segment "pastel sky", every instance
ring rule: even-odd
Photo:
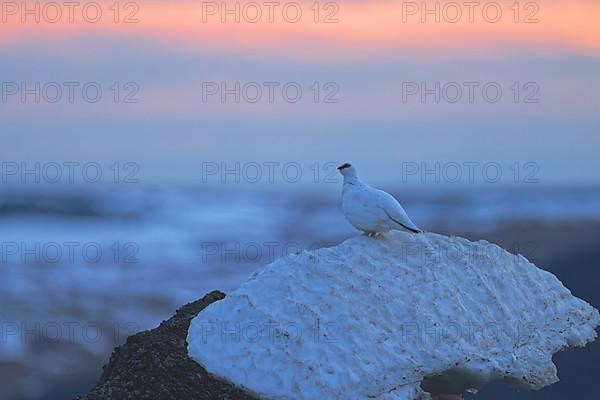
[[[196,182],[198,165],[203,161],[298,161],[304,163],[353,161],[381,180],[395,180],[394,166],[400,161],[433,162],[495,161],[507,165],[514,161],[538,163],[543,183],[600,183],[600,23],[600,2],[594,0],[519,2],[447,2],[413,2],[383,0],[326,2],[304,1],[274,3],[239,1],[239,23],[234,13],[222,14],[223,6],[233,11],[236,2],[207,2],[182,0],[118,3],[98,0],[101,12],[83,2],[72,10],[43,2],[28,4],[27,13],[19,2],[3,2],[0,18],[1,137],[0,158],[13,161],[28,160],[131,160],[139,163],[149,180],[165,179]],[[92,104],[83,100],[78,88],[73,102],[66,100],[66,91],[58,102],[34,101],[32,94],[22,102],[20,93],[13,93],[16,83],[34,87],[37,81],[42,87],[50,82],[97,83],[103,90],[102,100]],[[248,90],[238,104],[234,95],[206,94],[209,88],[234,87],[237,82]],[[297,103],[286,101],[281,88],[291,83],[303,91]],[[276,82],[273,101],[268,101],[266,82]],[[497,102],[489,101],[489,88],[503,91]],[[439,83],[439,102],[434,94],[422,96],[421,89],[435,89]],[[244,100],[255,95],[259,85],[263,96],[255,103]],[[129,105],[121,102],[127,94],[139,102]],[[117,81],[119,102],[111,101]],[[471,102],[467,83],[474,85]]]

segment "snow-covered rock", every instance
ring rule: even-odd
[[[337,246],[285,257],[257,271],[241,287],[205,309],[193,320],[188,333],[188,354],[210,372],[267,399],[428,399],[431,393],[459,393],[467,389],[475,389],[490,381],[503,379],[520,388],[538,389],[558,381],[552,354],[571,346],[583,346],[594,339],[600,318],[597,310],[584,301],[573,296],[553,274],[538,268],[523,257],[514,255],[493,244],[428,233],[416,235],[394,231],[381,238],[355,237]]]

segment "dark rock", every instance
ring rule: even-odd
[[[197,301],[188,304],[177,310],[175,315],[155,329],[138,333],[128,338],[125,344],[115,349],[108,364],[103,367],[103,372],[99,382],[86,396],[75,398],[81,400],[137,400],[150,399],[155,400],[180,399],[209,400],[217,399],[238,400],[256,400],[256,398],[229,383],[212,376],[202,367],[187,356],[187,333],[191,320],[202,310],[210,304],[224,298],[225,294],[215,290]]]

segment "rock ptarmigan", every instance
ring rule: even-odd
[[[356,168],[346,163],[337,168],[344,178],[343,183],[342,203],[344,213],[350,224],[367,235],[372,236],[394,230],[406,231],[416,233],[422,232],[410,219],[400,203],[389,193],[374,188],[364,183],[358,178]]]

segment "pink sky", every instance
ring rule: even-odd
[[[514,22],[514,0],[499,1],[504,16],[496,24],[485,20],[480,7],[471,24],[465,14],[461,22],[434,21],[432,16],[423,24],[420,13],[403,16],[403,2],[379,0],[339,2],[338,23],[324,24],[322,18],[334,8],[321,9],[319,23],[314,23],[313,0],[299,2],[304,14],[299,23],[289,23],[276,13],[274,23],[222,22],[218,14],[203,18],[201,1],[142,1],[135,17],[139,22],[125,25],[122,18],[135,9],[121,10],[119,23],[113,22],[112,0],[101,0],[103,16],[97,24],[84,21],[80,10],[71,24],[66,14],[60,23],[22,23],[19,11],[14,15],[5,3],[0,26],[1,73],[4,81],[48,82],[57,81],[101,81],[106,93],[101,103],[22,103],[16,95],[6,104],[0,104],[5,138],[0,153],[8,157],[93,157],[136,154],[157,166],[170,157],[183,163],[204,157],[238,156],[249,152],[257,157],[328,158],[343,151],[339,158],[360,160],[366,153],[376,152],[385,164],[397,158],[397,148],[408,145],[415,159],[450,157],[500,159],[544,162],[555,176],[590,176],[598,181],[598,112],[600,36],[600,0],[543,0],[534,16],[538,23],[524,23],[525,17],[537,9],[521,1],[519,20]],[[300,81],[306,93],[302,103],[202,103],[202,82],[272,81]],[[483,102],[402,103],[402,83],[407,82],[500,82],[505,94],[501,103]],[[310,85],[317,81],[339,83],[339,104],[311,103]],[[113,103],[109,86],[115,81],[139,83],[139,104]],[[539,103],[511,102],[512,82],[539,84]]]
[[[273,8],[273,22],[269,22],[269,8],[261,5],[262,17],[258,23],[246,22],[254,17],[256,9],[246,8],[247,13],[240,12],[241,22],[236,24],[233,15],[226,16],[227,22],[221,23],[222,14],[206,2],[176,1],[141,3],[138,10],[132,7],[123,9],[125,3],[120,3],[119,23],[114,23],[113,0],[99,2],[102,6],[102,16],[97,23],[85,22],[81,8],[75,9],[73,16],[74,22],[69,22],[68,8],[62,7],[63,17],[56,23],[49,23],[45,20],[54,18],[55,10],[47,9],[46,19],[41,11],[41,23],[35,23],[33,14],[26,16],[28,23],[21,23],[23,16],[18,2],[16,11],[3,3],[3,18],[6,22],[0,23],[0,46],[17,46],[31,40],[54,41],[84,35],[117,37],[123,40],[140,40],[152,42],[158,46],[189,52],[209,51],[267,57],[280,57],[298,59],[308,63],[358,59],[371,56],[433,57],[475,54],[485,58],[487,50],[494,49],[492,53],[498,56],[499,49],[516,49],[541,54],[556,52],[594,56],[600,54],[600,25],[597,20],[600,10],[600,2],[591,0],[529,2],[520,2],[518,18],[511,6],[515,1],[499,1],[502,18],[496,23],[488,22],[495,18],[497,8],[488,6],[484,14],[484,5],[493,2],[481,2],[482,6],[472,7],[474,22],[470,22],[469,7],[461,6],[462,18],[456,23],[451,23],[456,14],[457,8],[443,8],[447,1],[440,4],[440,22],[436,24],[434,15],[426,15],[427,22],[423,24],[419,3],[379,0],[364,2],[339,3],[339,9],[320,3],[319,22],[315,23],[314,1],[297,1],[303,14],[298,22],[290,23],[284,19],[283,6]],[[127,24],[122,22],[128,14],[140,22]],[[288,8],[287,18],[294,19],[295,8]],[[88,9],[87,18],[95,17],[94,9]],[[323,23],[328,15],[337,23]],[[426,2],[428,8],[435,8],[435,2]],[[228,7],[233,8],[236,2],[227,2]],[[241,10],[249,2],[241,1]],[[524,22],[537,20],[537,24]]]

